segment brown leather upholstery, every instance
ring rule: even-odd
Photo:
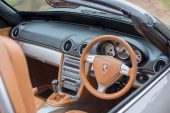
[[[38,92],[38,88],[36,87],[32,89],[32,91],[34,95]]]
[[[0,59],[0,74],[5,85],[10,99],[13,106],[15,112],[18,113],[35,113],[36,111],[36,110],[34,102],[34,97],[32,91],[32,87],[30,81],[26,60],[24,55],[21,49],[18,45],[18,44],[11,40],[11,39],[0,36],[0,52],[1,50]]]
[[[72,110],[70,111],[65,112],[68,113],[88,113],[86,112],[85,112],[77,110]]]
[[[2,36],[9,37],[11,29],[11,27],[6,27],[8,28],[0,29],[0,36]]]
[[[134,83],[136,78],[137,72],[137,63],[135,54],[133,50],[129,44],[127,42],[116,36],[110,35],[105,35],[98,37],[91,41],[84,50],[81,56],[80,63],[80,72],[81,78],[83,82],[83,83],[88,90],[90,92],[97,97],[103,99],[109,100],[118,98],[124,95],[130,90]],[[89,82],[86,76],[85,71],[85,63],[88,56],[90,52],[92,47],[96,44],[104,41],[113,41],[118,43],[124,47],[126,48],[129,53],[132,64],[132,66],[133,67],[129,68],[129,77],[130,77],[128,82],[124,88],[117,92],[116,93],[108,94],[101,92],[97,91]],[[94,65],[94,69],[95,73],[99,74],[101,76],[97,78],[98,75],[95,75],[96,77],[97,82],[102,83],[104,83],[100,85],[107,86],[107,81],[110,82],[109,79],[107,79],[104,75],[103,78],[100,74],[102,73],[98,70],[101,70],[102,69],[101,64],[105,65],[104,64],[104,62],[101,61],[103,60],[107,61],[106,63],[109,63],[109,68],[111,64],[111,69],[114,69],[113,68],[112,64],[110,62],[114,62],[114,64],[117,64],[113,67],[118,69],[117,67],[122,68],[120,67],[122,63],[118,61],[115,61],[118,59],[113,59],[109,61],[108,59],[112,59],[108,57],[105,60],[105,58],[100,56],[99,58],[98,56],[96,63],[97,61],[99,65],[98,67],[97,63]],[[112,80],[116,80],[117,79],[117,75],[115,76],[112,75],[114,74],[118,74],[116,70],[116,69],[114,70],[116,73],[112,72],[107,73],[107,76],[112,77],[113,77]],[[93,63],[93,65],[95,61],[94,59]],[[119,71],[121,70],[117,70]],[[103,73],[105,73],[104,71]],[[116,79],[113,79],[114,78]]]
[[[71,102],[72,98],[70,95],[63,93],[56,93],[58,94],[53,93],[47,100],[46,103],[53,106],[67,106],[72,104],[72,100]]]
[[[36,106],[36,110],[40,109],[45,103],[46,102],[38,97],[34,96],[34,102]],[[38,92],[38,88],[36,87],[32,89],[32,91],[34,95]]]
[[[113,82],[115,80],[120,76],[119,71],[120,73],[120,66],[121,66],[123,62],[120,61],[110,56],[106,56],[98,55],[94,60],[93,64],[94,70],[96,77],[96,79],[98,82],[99,83],[106,87],[109,87]],[[107,63],[108,69],[107,71],[103,70],[103,65],[106,65]]]
[[[34,101],[36,109],[37,110],[41,108],[45,103],[45,101],[35,96],[34,97]]]

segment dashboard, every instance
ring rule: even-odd
[[[111,56],[124,61],[127,62],[128,59],[129,61],[129,54],[125,47],[124,47],[121,45],[117,43],[113,42],[105,42],[101,44],[98,50],[98,54],[99,53],[102,55]],[[133,49],[135,53],[137,61],[138,64],[143,63],[141,62],[145,59],[148,59],[142,54],[140,50],[133,46],[131,46]]]
[[[138,64],[138,74],[137,79],[139,79],[138,83],[142,84],[152,76],[167,64],[168,58],[167,56],[163,54],[160,50],[151,43],[142,37],[131,35],[125,33],[119,32],[113,30],[96,27],[86,25],[76,24],[64,22],[54,21],[50,21],[35,20],[31,21],[26,21],[14,27],[11,33],[12,38],[18,42],[21,46],[26,55],[36,59],[42,62],[50,64],[55,66],[59,66],[62,58],[62,53],[65,57],[66,66],[62,69],[68,71],[75,72],[78,77],[79,71],[77,70],[79,62],[79,60],[84,49],[90,41],[101,35],[113,35],[117,36],[121,38],[130,44],[135,53]],[[97,44],[91,49],[91,54],[96,55],[106,55],[114,57],[121,60],[125,63],[130,66],[132,61],[129,58],[129,54],[125,48],[118,43],[110,41],[106,41]],[[75,81],[79,80],[80,78],[69,75],[74,77]],[[74,91],[78,90],[76,85],[75,88],[71,87]],[[94,74],[93,69],[90,74]],[[64,86],[69,88],[69,84]],[[66,78],[63,74],[64,78],[68,79],[68,75]],[[68,62],[72,65],[68,65],[67,61]],[[71,68],[75,66],[77,68]],[[141,78],[144,78],[142,82]],[[78,88],[80,85],[78,83]],[[67,81],[62,81],[65,82]]]

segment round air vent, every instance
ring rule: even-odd
[[[66,40],[63,45],[63,50],[66,52],[70,51],[73,45],[72,41],[70,40]]]
[[[83,52],[83,51],[87,45],[87,43],[84,43],[80,45],[79,50],[79,51],[80,56]]]
[[[159,59],[155,61],[153,67],[154,72],[157,72],[161,70],[167,63],[165,59]]]
[[[142,84],[143,84],[147,81],[149,80],[149,76],[147,74],[143,73],[138,73],[136,77],[137,82],[141,83]]]
[[[17,38],[20,34],[21,29],[19,28],[21,27],[17,27],[13,29],[12,32],[12,36],[13,38]]]

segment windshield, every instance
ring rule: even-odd
[[[71,8],[54,8],[47,4],[46,0],[3,0],[5,1],[17,10],[22,11],[66,11],[77,12],[78,9],[81,10],[82,13],[92,14],[94,13],[95,15],[94,11],[91,11],[91,8],[87,8],[86,10],[83,10],[85,12],[82,12],[82,8],[84,9],[84,7]],[[143,8],[156,17],[164,23],[169,26],[170,26],[170,0],[127,0]],[[99,12],[102,16],[106,16],[104,12]],[[96,9],[95,11],[97,11]]]
[[[54,7],[51,7],[51,6],[47,4],[46,0],[3,0],[6,2],[10,5],[17,10],[22,11],[40,11],[52,9]]]

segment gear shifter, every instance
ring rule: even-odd
[[[71,101],[72,103],[72,96],[69,95],[65,93],[58,92],[58,81],[55,79],[51,81],[51,84],[53,88],[54,93],[50,95],[52,96],[48,97],[48,99],[46,101],[47,104],[54,106],[66,106],[72,104]]]
[[[58,84],[58,80],[55,79],[51,81],[51,84],[53,88],[54,93],[57,94],[58,92],[58,86],[57,88]]]

